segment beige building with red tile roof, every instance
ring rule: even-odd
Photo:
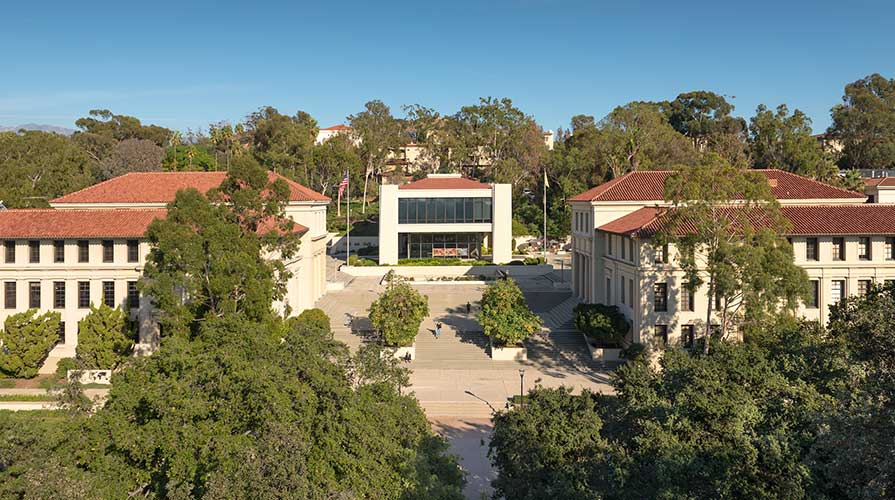
[[[180,189],[193,188],[205,192],[220,185],[226,176],[226,172],[151,172],[126,174],[50,201],[52,209],[17,209],[0,211],[0,241],[4,247],[0,260],[0,285],[3,295],[0,310],[0,323],[9,315],[33,308],[43,311],[54,310],[62,313],[60,339],[41,372],[53,372],[57,359],[75,356],[78,333],[78,323],[89,311],[90,305],[104,303],[112,307],[125,307],[139,326],[139,348],[143,351],[153,350],[158,340],[158,328],[148,301],[137,293],[137,282],[150,249],[144,234],[152,221],[166,216],[166,206]],[[328,238],[326,230],[326,212],[329,198],[271,172],[269,179],[285,179],[290,189],[290,199],[285,209],[286,214],[296,222],[296,231],[302,235],[298,254],[285,265],[294,274],[287,284],[287,294],[283,301],[274,306],[281,311],[289,310],[294,314],[310,308],[325,291],[325,255]]]
[[[379,244],[379,264],[397,264],[401,259],[434,258],[488,259],[496,263],[506,263],[512,259],[512,198],[510,184],[486,184],[455,174],[429,174],[426,178],[401,185],[380,185]]]
[[[643,171],[630,173],[568,199],[572,207],[572,287],[581,302],[617,305],[632,323],[631,341],[652,345],[663,342],[688,344],[704,333],[708,297],[704,287],[694,293],[686,293],[684,272],[678,267],[675,248],[657,248],[650,239],[662,225],[662,217],[670,208],[670,203],[664,201],[664,181],[672,171]],[[867,196],[779,170],[762,170],[781,206],[782,215],[792,224],[788,236],[793,246],[795,262],[808,273],[812,295],[798,310],[806,318],[826,321],[831,306],[848,294],[863,293],[871,283],[895,280],[895,204],[867,203]]]

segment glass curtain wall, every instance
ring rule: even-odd
[[[403,224],[459,223],[492,223],[492,198],[399,198],[398,203],[398,223]]]
[[[412,258],[468,258],[475,259],[480,258],[483,239],[483,233],[400,233],[399,238],[399,259]]]

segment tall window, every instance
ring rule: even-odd
[[[89,240],[80,240],[77,242],[78,254],[78,263],[85,263],[89,262]]]
[[[139,293],[136,281],[127,281],[127,300],[128,308],[133,309],[137,309],[139,306]]]
[[[831,303],[835,304],[839,302],[845,295],[845,280],[833,280],[831,283],[831,295],[830,297]]]
[[[689,282],[683,282],[681,290],[681,311],[694,311],[695,294],[692,289],[690,289]]]
[[[29,248],[29,263],[40,263],[40,241],[33,240],[28,242]]]
[[[613,256],[613,251],[614,235],[610,234],[606,234],[606,254],[611,256],[612,254]]]
[[[872,253],[871,238],[869,237],[859,237],[858,246],[858,256],[860,260],[871,260],[872,256],[871,251]]]
[[[625,288],[625,284],[626,282],[624,278],[620,278],[619,284],[620,286],[620,303],[625,304],[626,297]]]
[[[115,298],[114,281],[102,281],[103,293],[103,303],[107,306],[111,307],[115,307]]]
[[[54,250],[54,263],[64,263],[65,258],[64,254],[65,250],[64,240],[55,240],[53,244]]]
[[[681,339],[682,347],[686,349],[691,349],[694,347],[695,339],[695,330],[694,325],[690,324],[682,325],[681,330]]]
[[[866,295],[869,290],[871,286],[871,280],[858,280],[858,294],[861,295]]]
[[[622,237],[620,241],[620,256],[622,260],[626,260],[627,258],[627,238]]]
[[[629,253],[629,259],[633,261],[634,259],[635,261],[634,240],[631,238],[628,239]]]
[[[612,294],[612,285],[611,278],[606,277],[606,303],[608,304],[612,304],[612,298],[611,300]]]
[[[814,309],[818,308],[819,302],[819,280],[812,280],[809,282],[810,290],[810,294],[807,301],[806,306],[808,308]]]
[[[16,242],[13,240],[5,240],[4,243],[5,263],[15,263],[15,258]]]
[[[666,244],[655,248],[655,252],[654,263],[668,263],[668,244]]]
[[[668,343],[668,325],[654,325],[654,339],[657,345],[662,346],[666,346]]]
[[[819,261],[819,255],[818,238],[806,238],[806,260],[813,261]]]
[[[41,306],[41,291],[40,282],[29,282],[29,308],[34,308],[39,309]]]
[[[654,283],[654,310],[657,312],[663,312],[667,311],[667,283]]]
[[[4,304],[6,309],[15,309],[17,304],[17,297],[16,282],[4,282]]]
[[[114,244],[113,240],[102,240],[103,263],[109,263],[113,262],[114,258]]]
[[[139,258],[139,247],[138,240],[127,240],[127,258],[129,263],[138,262]]]
[[[450,223],[492,223],[492,198],[399,198],[398,203],[398,223],[405,224]]]
[[[886,237],[885,244],[885,256],[886,260],[895,260],[895,237]]]
[[[65,323],[64,321],[60,321],[57,328],[58,342],[61,343],[65,343]]]
[[[78,283],[78,307],[83,309],[90,308],[90,282],[84,281]]]
[[[66,291],[65,282],[53,282],[54,296],[54,309],[64,309],[65,307]]]
[[[628,282],[628,305],[632,307],[633,307],[634,303],[633,296],[634,298],[634,286],[633,279],[629,279]]]
[[[844,238],[839,237],[837,238],[833,238],[832,242],[832,246],[833,260],[841,261],[845,260],[846,256],[845,251],[845,245]]]

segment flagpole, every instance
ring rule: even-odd
[[[544,180],[543,203],[543,251],[544,263],[547,264],[547,184],[547,180],[546,167],[544,170]]]
[[[346,242],[346,264],[348,264],[350,259],[350,230],[351,226],[350,221],[350,175],[346,174],[348,181],[346,187],[346,227],[347,231]]]

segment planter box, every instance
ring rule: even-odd
[[[620,361],[620,354],[622,350],[621,348],[611,347],[600,347],[592,345],[590,340],[586,335],[582,334],[591,356],[593,360],[605,362],[610,361]]]
[[[386,356],[389,351],[393,352],[393,357],[400,359],[406,359],[409,353],[409,360],[415,360],[415,342],[411,346],[401,347],[386,347],[383,352],[383,356]]]
[[[82,384],[103,384],[110,385],[112,370],[67,370],[67,378],[69,381],[76,380]]]
[[[489,340],[492,361],[516,361],[527,360],[527,352],[525,347],[498,347],[494,345],[493,341]]]

